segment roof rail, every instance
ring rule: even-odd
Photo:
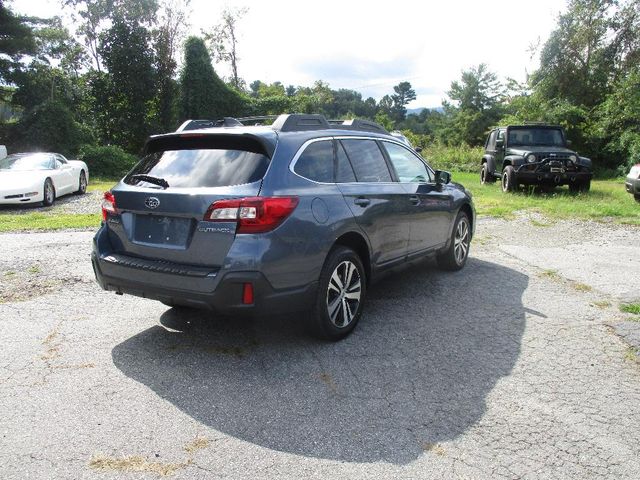
[[[272,128],[283,132],[304,131],[330,128],[329,124],[324,116],[315,114],[284,114],[277,117],[277,119],[272,123]]]
[[[186,120],[176,131],[176,132],[219,127],[238,127],[253,123],[257,125],[261,122],[273,120],[271,127],[275,130],[283,132],[291,132],[317,130],[331,129],[356,130],[379,133],[388,134],[390,133],[380,125],[372,121],[361,119],[339,120],[327,120],[323,115],[315,114],[284,114],[277,116],[273,115],[245,117],[237,119],[232,117],[224,117],[218,120],[208,120],[204,119],[196,120]]]
[[[227,127],[244,126],[241,122],[236,119],[232,117],[223,117],[222,119],[216,120],[207,120],[203,119],[195,120],[187,120],[175,131],[178,132],[187,131],[207,128],[222,127]]]
[[[279,115],[265,115],[263,116],[253,116],[238,118],[237,120],[243,124],[243,125],[247,125],[248,123],[255,122],[254,124],[257,125],[262,124],[259,122],[263,122],[271,120],[271,121],[275,120],[278,116]]]
[[[379,133],[390,134],[385,128],[378,124],[372,121],[361,119],[353,119],[349,120],[345,120],[342,125],[342,128],[357,130],[361,130]]]

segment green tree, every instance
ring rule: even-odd
[[[150,35],[147,29],[135,21],[120,17],[115,17],[112,26],[100,36],[99,54],[109,74],[102,77],[100,83],[94,84],[97,88],[93,96],[99,103],[94,107],[103,111],[98,118],[101,135],[105,141],[118,145],[132,153],[138,153],[150,132],[154,113],[155,84],[154,53],[149,49]]]
[[[181,112],[183,119],[216,119],[225,116],[232,116],[240,114],[247,109],[247,105],[240,95],[228,87],[216,74],[211,63],[211,58],[203,40],[198,37],[189,37],[185,43],[184,66],[180,75],[181,93]]]
[[[229,63],[232,72],[231,83],[235,88],[239,90],[244,86],[238,73],[238,63],[240,59],[238,55],[238,40],[239,42],[237,27],[238,23],[248,11],[247,7],[237,9],[225,8],[222,13],[222,17],[221,22],[214,27],[212,33],[203,32],[213,54],[214,61]]]
[[[402,122],[406,116],[406,105],[416,99],[416,93],[409,82],[405,81],[393,87],[395,93],[390,97],[393,103],[392,112],[395,122]]]
[[[446,119],[445,127],[437,133],[443,142],[454,145],[464,143],[471,146],[483,144],[486,132],[501,116],[501,101],[503,97],[502,87],[495,73],[489,71],[484,63],[463,72],[460,81],[453,81],[447,96],[452,100],[443,102]]]

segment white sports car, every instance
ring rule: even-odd
[[[62,155],[55,153],[21,153],[19,154],[12,154],[0,160],[0,204],[17,204],[41,202],[45,206],[51,206],[56,198],[71,193],[82,194],[86,192],[89,176],[87,165],[83,161],[73,160],[68,160]]]

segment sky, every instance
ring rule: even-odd
[[[285,85],[310,86],[317,80],[324,80],[332,89],[347,88],[361,92],[364,98],[371,96],[378,100],[384,95],[393,93],[393,86],[408,80],[416,92],[418,98],[407,107],[438,107],[445,98],[451,82],[460,78],[462,70],[484,63],[502,79],[509,77],[522,82],[538,66],[538,56],[530,53],[530,46],[544,43],[555,26],[557,17],[565,8],[565,0],[438,0],[379,2],[348,0],[324,0],[313,2],[282,0],[257,1],[239,0],[190,0],[189,33],[198,35],[203,30],[209,31],[218,23],[223,7],[246,7],[248,11],[238,25],[239,74],[248,84],[257,79],[267,83],[279,81]],[[10,5],[15,12],[46,17],[60,14],[60,0],[14,0]],[[218,75],[229,77],[230,71],[223,65],[215,65]]]

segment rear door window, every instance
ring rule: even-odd
[[[124,179],[126,184],[157,188],[158,184],[148,182],[135,175],[144,175],[165,180],[171,188],[223,187],[251,183],[261,180],[267,171],[269,159],[255,143],[243,144],[234,138],[232,142],[214,140],[196,139],[185,141],[168,139],[157,150],[149,153],[140,161]]]
[[[341,143],[337,141],[337,153],[336,182],[339,183],[349,183],[356,182],[356,178],[353,169]]]
[[[376,141],[363,139],[343,139],[341,141],[352,165],[356,178],[358,182],[371,182],[375,183],[382,182],[393,182],[392,178],[383,155]]]
[[[330,183],[334,182],[334,152],[332,140],[324,140],[310,143],[302,153],[295,164],[294,170],[298,175],[317,182]]]

